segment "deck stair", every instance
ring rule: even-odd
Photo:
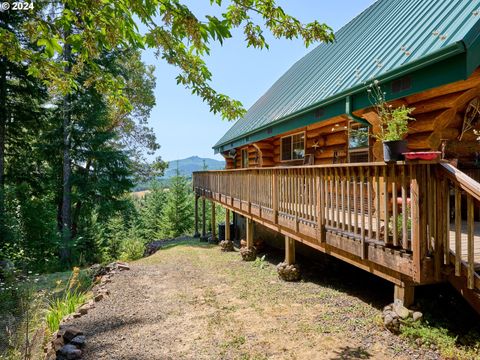
[[[449,281],[471,305],[476,311],[480,313],[480,200],[480,183],[470,177],[453,166],[448,164],[440,164],[440,169],[439,174],[441,178],[443,175],[447,182],[447,186],[450,197],[449,203],[453,210],[450,211],[448,245],[446,248],[448,252],[444,258],[445,264],[451,266],[446,268],[446,274]]]

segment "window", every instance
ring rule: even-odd
[[[351,122],[350,125],[348,140],[349,162],[369,162],[369,125],[360,124],[355,122]]]
[[[305,155],[305,133],[304,132],[281,138],[281,161],[299,160],[303,159]]]
[[[350,125],[349,140],[349,149],[355,149],[368,148],[369,144],[369,128],[367,125],[356,123]]]
[[[242,149],[241,153],[242,157],[242,168],[248,168],[248,149]]]

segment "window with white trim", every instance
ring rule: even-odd
[[[304,159],[305,155],[305,133],[303,132],[281,138],[281,160],[284,161],[296,160],[300,160]]]

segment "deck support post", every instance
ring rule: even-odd
[[[227,207],[225,210],[225,240],[227,241],[231,241],[230,224],[230,211]]]
[[[256,249],[253,245],[253,220],[250,218],[246,218],[246,246],[241,248],[240,251],[241,256],[244,261],[254,261],[256,258]]]
[[[225,208],[225,231],[224,235],[225,235],[224,239],[219,243],[220,245],[221,250],[224,252],[234,251],[234,244],[232,240],[231,241],[230,222],[230,210],[227,208]]]
[[[394,287],[394,302],[396,303],[400,303],[405,307],[410,307],[414,302],[414,291],[415,287],[409,284],[405,284],[399,285],[395,284]]]
[[[212,199],[211,204],[211,226],[212,242],[216,242],[217,241],[216,226],[216,212],[215,214],[216,208],[215,203]]]
[[[277,265],[277,272],[280,278],[285,281],[296,281],[300,280],[301,276],[299,267],[296,263],[295,254],[295,240],[288,236],[285,236],[285,261]]]
[[[199,197],[196,193],[195,195],[195,206],[194,210],[195,222],[195,229],[194,238],[198,238],[200,237],[199,228],[199,222],[198,205],[198,201]]]
[[[287,265],[291,265],[295,264],[295,240],[287,236],[285,236],[285,262]]]
[[[206,201],[205,197],[202,197],[202,235],[200,239],[203,241],[207,240],[206,239]]]
[[[246,221],[246,247],[249,248],[253,248],[253,225],[253,220],[249,218],[247,218]]]

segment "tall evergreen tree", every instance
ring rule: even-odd
[[[176,237],[191,232],[193,225],[193,202],[192,195],[189,183],[185,177],[180,175],[177,165],[176,174],[170,181],[170,187],[167,196],[165,207],[162,216],[162,224],[164,237]]]
[[[151,190],[141,204],[142,205],[140,213],[141,217],[141,230],[146,241],[151,241],[162,237],[162,230],[163,228],[162,219],[166,201],[166,189],[155,182],[152,185]]]

